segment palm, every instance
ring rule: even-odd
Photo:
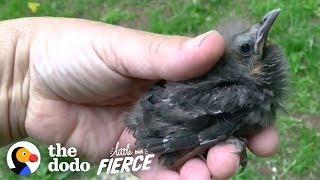
[[[68,79],[60,81],[58,79],[64,75],[57,73],[53,73],[48,76],[48,71],[41,71],[47,63],[52,63],[53,71],[57,70],[53,68],[64,68],[65,65],[70,66],[83,63],[79,58],[91,63],[93,58],[98,62],[105,61],[101,59],[96,60],[90,53],[90,49],[86,52],[78,51],[84,47],[69,48],[69,51],[61,53],[63,49],[58,49],[46,50],[35,41],[36,53],[31,52],[31,57],[30,62],[35,64],[30,66],[30,94],[25,125],[27,134],[46,143],[52,144],[58,142],[68,146],[72,146],[77,147],[79,152],[90,160],[97,161],[107,155],[109,150],[115,145],[124,129],[124,125],[122,121],[123,112],[127,111],[132,105],[145,88],[149,86],[150,82],[122,76],[116,72],[111,71],[108,66],[101,67],[102,70],[107,72],[108,76],[103,76],[97,78],[94,74],[95,69],[81,69],[81,67],[77,67],[69,69],[70,73],[79,74],[81,79],[90,79],[94,81],[101,81],[106,82],[104,86],[97,85],[95,90],[101,90],[97,88],[104,87],[101,91],[106,93],[90,95],[75,90],[72,96],[59,89],[66,88],[86,89],[85,85],[80,83],[72,87],[72,83],[68,83]],[[49,83],[52,81],[59,81],[60,84]],[[52,39],[46,39],[49,44]],[[66,42],[62,42],[58,44],[66,44]],[[54,54],[46,54],[51,51]],[[89,72],[83,75],[83,71]],[[44,55],[38,55],[42,53],[47,53]],[[78,98],[73,99],[74,95]],[[113,84],[117,84],[116,88]],[[88,80],[87,84],[91,83]],[[63,64],[67,62],[70,64]]]
[[[74,104],[63,101],[58,101],[46,99],[36,100],[38,97],[31,97],[31,99],[28,110],[28,117],[26,120],[26,131],[31,137],[35,137],[47,143],[52,144],[58,142],[70,146],[76,146],[82,155],[89,156],[86,158],[96,161],[100,158],[103,158],[114,145],[119,138],[124,128],[123,124],[119,118],[122,111],[129,106],[123,106],[118,108],[114,107],[107,107],[87,106]]]

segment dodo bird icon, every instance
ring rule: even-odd
[[[12,153],[12,160],[15,166],[15,168],[10,169],[15,172],[17,174],[24,176],[31,174],[31,171],[29,167],[26,163],[29,162],[37,162],[38,160],[38,156],[34,154],[33,154],[26,148],[22,147],[18,147],[14,149]]]
[[[21,176],[27,176],[33,173],[38,167],[40,163],[40,154],[38,149],[32,144],[28,142],[24,142],[24,144],[16,144],[12,146],[11,147],[8,152],[7,158],[7,162],[10,169],[15,173]]]

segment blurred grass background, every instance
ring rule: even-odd
[[[209,30],[215,27],[228,16],[247,18],[253,22],[261,18],[267,11],[279,7],[283,10],[271,33],[270,40],[284,48],[290,63],[291,82],[287,100],[285,105],[289,114],[278,118],[277,123],[280,130],[281,140],[281,146],[278,154],[270,158],[260,158],[250,155],[249,165],[245,171],[234,178],[235,179],[320,179],[320,173],[320,88],[320,0],[312,0],[301,1],[295,0],[286,0],[282,1],[274,0],[265,1],[253,0],[234,0],[230,1],[218,0],[138,0],[134,1],[128,0],[58,0],[54,1],[46,0],[31,1],[23,0],[0,0],[0,20],[33,16],[59,16],[90,19],[137,29],[168,34],[188,35],[192,36]],[[47,169],[48,156],[46,146],[41,146],[43,160],[39,170],[29,178],[36,179],[62,179],[68,177],[97,178],[94,171],[88,174],[50,173]],[[13,179],[18,178],[7,167],[5,159],[6,153],[6,147],[0,150],[0,179]]]

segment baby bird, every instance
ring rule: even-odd
[[[268,34],[281,9],[274,9],[266,14],[261,21],[242,31],[227,33],[221,32],[226,42],[226,50],[221,60],[207,74],[195,79],[179,82],[158,82],[152,89],[142,96],[139,102],[125,119],[125,124],[137,140],[136,145],[151,152],[160,154],[160,162],[164,165],[175,169],[194,156],[205,154],[209,148],[219,143],[231,143],[239,147],[240,163],[243,168],[247,165],[246,154],[246,136],[270,125],[274,122],[277,109],[282,108],[281,101],[287,85],[287,60],[279,46],[267,43]]]

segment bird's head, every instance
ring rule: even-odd
[[[225,30],[221,30],[226,42],[226,49],[224,57],[225,59],[236,67],[234,71],[241,75],[245,75],[254,81],[254,83],[271,92],[272,96],[279,97],[283,94],[283,90],[287,85],[287,61],[282,51],[278,46],[268,43],[267,40],[269,32],[280,12],[280,9],[274,9],[266,14],[259,22],[253,25],[249,26],[242,22],[237,24],[233,23],[227,25],[230,27],[224,27]]]
[[[16,160],[21,163],[32,162],[37,162],[38,158],[37,155],[31,153],[27,148],[23,147],[19,147],[15,149],[12,154],[13,158],[13,160]]]
[[[262,91],[267,92],[277,101],[284,95],[284,91],[287,87],[288,66],[286,57],[280,47],[269,42],[267,43],[268,36],[271,29],[280,12],[280,9],[274,9],[266,14],[257,24],[249,25],[244,21],[228,22],[227,24],[223,24],[219,29],[225,40],[226,44],[226,48],[223,59],[225,63],[229,64],[230,71],[233,77],[235,76],[240,82],[238,83],[245,83],[254,84],[262,90]]]
[[[265,47],[269,32],[277,17],[279,15],[280,9],[274,9],[266,14],[261,21],[253,25],[241,32],[236,32],[236,29],[234,34],[227,39],[227,46],[226,53],[230,58],[235,59],[241,64],[250,68],[254,68],[258,65],[261,64],[261,60],[264,53],[264,47]]]

